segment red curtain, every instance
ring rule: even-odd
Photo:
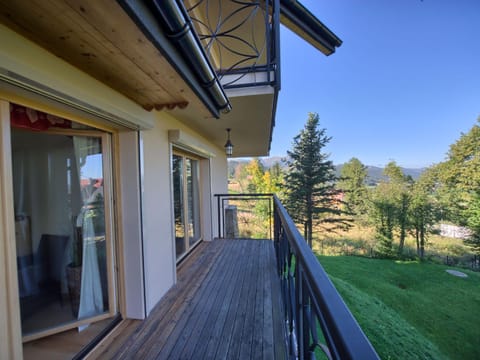
[[[49,114],[31,109],[26,107],[10,103],[10,118],[11,126],[17,128],[22,128],[37,131],[43,131],[47,130],[51,127],[71,128],[71,121]]]

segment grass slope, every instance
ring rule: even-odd
[[[446,266],[416,262],[404,262],[356,257],[337,256],[333,257],[319,256],[320,262],[330,276],[353,313],[382,358],[387,359],[429,359],[441,359],[446,357],[453,359],[480,359],[480,320],[480,274],[464,270],[469,276],[468,278],[455,277],[445,272]]]
[[[439,351],[439,349],[428,340],[416,329],[407,322],[397,313],[377,298],[359,290],[347,282],[337,278],[331,277],[331,279],[349,307],[379,355],[383,359],[443,359],[447,358]]]

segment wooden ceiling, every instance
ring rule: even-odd
[[[126,96],[148,110],[189,106],[195,108],[198,115],[205,119],[212,115],[181,77],[163,56],[144,35],[115,0],[84,0],[80,1],[70,0],[0,0],[0,22],[100,81]]]

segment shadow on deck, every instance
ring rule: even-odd
[[[273,242],[268,240],[219,240],[204,242],[178,268],[177,284],[164,297],[147,318],[112,357],[116,359],[248,359],[254,358],[271,359],[282,359],[286,357],[284,325],[284,321],[279,278],[276,272],[275,254]]]

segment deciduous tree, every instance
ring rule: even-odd
[[[420,259],[424,259],[425,247],[427,242],[428,236],[433,230],[433,226],[438,220],[438,206],[433,195],[433,191],[435,185],[432,181],[431,173],[428,169],[414,184],[411,190],[411,198],[408,211],[409,211],[409,218],[410,230],[416,240],[417,254]]]
[[[408,211],[410,200],[410,189],[413,180],[409,177],[404,176],[402,171],[395,161],[391,161],[385,167],[383,173],[385,179],[378,184],[372,195],[371,210],[371,216],[382,244],[382,252],[386,255],[391,256],[393,251],[394,229],[398,227],[399,237],[398,253],[402,255],[407,232],[409,227],[408,218]]]
[[[362,164],[360,160],[354,157],[344,164],[341,170],[340,177],[336,187],[345,194],[344,201],[345,205],[349,211],[357,215],[364,214],[366,210],[367,190],[365,182],[367,177],[367,167]]]
[[[263,179],[265,171],[262,164],[258,158],[253,158],[246,167],[247,172],[249,181],[247,188],[248,192],[255,193],[262,192],[264,186]]]
[[[455,143],[450,146],[446,161],[439,164],[435,167],[438,182],[437,187],[437,192],[440,196],[440,200],[443,204],[445,209],[444,218],[463,226],[467,226],[472,232],[472,237],[465,242],[477,251],[480,251],[480,211],[479,213],[480,185],[480,117],[468,133],[462,133],[460,137]]]

